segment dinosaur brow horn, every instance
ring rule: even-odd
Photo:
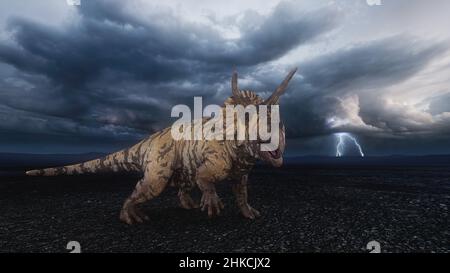
[[[245,99],[243,98],[240,91],[239,92],[238,83],[238,75],[236,71],[237,70],[234,70],[232,76],[232,83],[231,81],[232,89],[233,98],[237,104],[245,105],[246,103]]]
[[[287,87],[289,82],[292,78],[295,73],[296,73],[297,69],[297,68],[292,69],[283,81],[277,88],[273,93],[264,103],[264,104],[269,105],[278,104],[280,96],[283,94]]]

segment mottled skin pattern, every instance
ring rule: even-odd
[[[160,131],[143,140],[134,146],[99,159],[68,166],[28,171],[27,175],[43,176],[72,175],[90,173],[133,171],[141,172],[144,176],[138,182],[134,190],[124,203],[119,219],[129,224],[140,223],[149,219],[140,209],[140,205],[160,195],[167,185],[175,186],[179,189],[178,194],[181,206],[186,209],[200,208],[210,216],[219,215],[224,206],[217,194],[215,184],[221,181],[232,181],[232,187],[239,209],[244,217],[251,219],[261,216],[259,212],[248,204],[247,187],[248,174],[258,159],[262,159],[274,166],[281,166],[285,144],[284,139],[284,127],[280,125],[280,144],[278,150],[274,152],[260,152],[258,141],[245,141],[241,142],[228,140],[221,141],[215,140],[176,140],[172,138],[170,127]],[[224,104],[259,104],[263,103],[278,104],[278,97],[283,93],[287,83],[295,72],[295,70],[290,73],[281,86],[285,87],[275,92],[268,100],[264,101],[252,91],[241,91],[237,89],[237,75],[233,74],[233,95]],[[196,186],[202,191],[200,205],[191,198],[190,191]]]

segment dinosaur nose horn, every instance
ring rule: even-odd
[[[280,96],[285,92],[290,81],[296,72],[297,70],[297,68],[293,68],[295,69],[291,70],[283,81],[277,88],[270,97],[266,100],[264,102],[265,105],[271,105],[278,104]]]

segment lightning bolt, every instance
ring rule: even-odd
[[[336,148],[336,157],[342,157],[343,155],[343,151],[345,147],[345,140],[347,139],[353,142],[358,149],[361,157],[364,157],[364,154],[360,145],[356,139],[355,137],[348,133],[336,133],[335,135],[338,141]]]

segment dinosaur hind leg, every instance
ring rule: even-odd
[[[180,189],[178,193],[178,195],[180,202],[181,207],[185,209],[192,209],[199,208],[199,204],[193,200],[189,192],[189,190],[185,189]]]
[[[161,175],[153,178],[146,176],[138,182],[132,194],[125,201],[120,214],[120,219],[124,222],[131,225],[137,223],[141,223],[148,220],[148,216],[143,213],[140,207],[142,204],[160,195],[167,185],[168,181],[167,176]]]
[[[260,216],[260,212],[255,209],[248,204],[248,200],[247,185],[248,177],[249,176],[245,175],[241,177],[241,179],[235,184],[234,184],[232,189],[236,198],[236,202],[243,216],[249,219],[254,219]]]

